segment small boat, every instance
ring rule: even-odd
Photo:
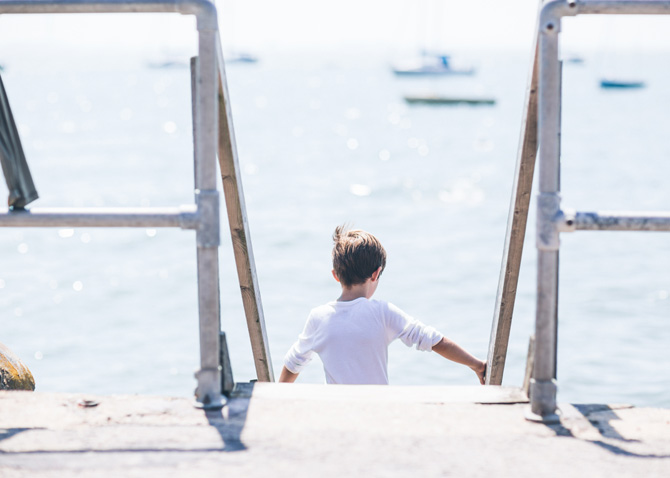
[[[164,60],[160,61],[147,62],[147,66],[150,68],[155,69],[185,69],[189,68],[189,62],[182,60]]]
[[[233,52],[224,53],[224,59],[226,63],[255,63],[259,61],[257,57],[245,52],[232,51]]]
[[[582,57],[578,56],[568,56],[561,60],[565,63],[573,64],[577,64],[579,65],[584,64],[585,60]]]
[[[420,94],[416,95],[405,95],[404,98],[407,103],[412,104],[441,105],[457,105],[461,104],[466,105],[494,105],[496,101],[492,98],[480,97],[468,97],[444,96],[433,94]]]
[[[642,81],[632,81],[620,80],[604,79],[600,81],[600,87],[603,88],[614,89],[612,88],[624,89],[644,88],[647,85]]]
[[[420,58],[393,66],[393,72],[397,75],[472,75],[476,71],[471,67],[460,67],[452,65],[452,61],[448,55],[437,55],[423,54]]]

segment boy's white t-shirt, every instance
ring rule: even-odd
[[[333,301],[314,309],[310,313],[303,331],[285,356],[284,364],[289,371],[298,374],[311,359],[314,352],[318,354],[324,366],[327,384],[388,384],[387,364],[388,360],[388,346],[394,339],[399,339],[408,346],[416,345],[417,350],[428,351],[444,337],[437,330],[414,319],[392,304],[383,301],[371,300],[362,297],[351,301]]]

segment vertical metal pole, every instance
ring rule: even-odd
[[[200,369],[196,374],[197,379],[196,400],[203,408],[220,408],[225,402],[221,392],[221,377],[219,359],[220,308],[218,247],[220,243],[219,208],[219,195],[217,190],[216,159],[218,119],[216,52],[217,31],[201,29],[199,24],[199,51],[196,72],[195,139],[196,201],[202,221],[197,231],[197,253],[200,341]]]
[[[556,350],[559,234],[555,222],[560,209],[560,185],[559,181],[560,169],[560,85],[561,81],[558,57],[558,35],[560,28],[560,18],[540,22],[539,132],[540,151],[539,158],[539,184],[540,188],[538,200],[537,223],[538,273],[537,279],[536,342],[533,375],[531,382],[531,412],[546,422],[556,417]]]
[[[198,136],[197,129],[197,93],[197,82],[198,60],[198,56],[190,58],[191,88],[192,116],[192,133],[194,140],[194,184],[197,189],[197,184],[200,184],[198,177],[197,159],[199,156],[197,148],[198,148],[197,137]]]

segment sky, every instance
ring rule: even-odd
[[[223,43],[243,50],[306,49],[349,47],[406,50],[428,47],[440,49],[529,49],[532,41],[538,2],[534,0],[515,0],[507,3],[497,0],[470,0],[466,2],[451,0],[348,0],[328,1],[306,0],[216,0]],[[144,48],[171,47],[194,42],[194,23],[191,17],[183,17],[177,14],[120,14],[78,15],[2,15],[0,19],[0,51],[5,51],[18,44],[38,44],[45,42],[66,47],[132,46]],[[655,49],[670,49],[670,17],[596,16],[565,19],[562,40],[568,48],[605,49],[630,48]]]

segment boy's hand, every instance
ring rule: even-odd
[[[483,361],[479,361],[480,363],[475,366],[471,367],[472,369],[476,374],[479,379],[480,383],[480,384],[485,385],[485,379],[486,373],[487,363]]]

